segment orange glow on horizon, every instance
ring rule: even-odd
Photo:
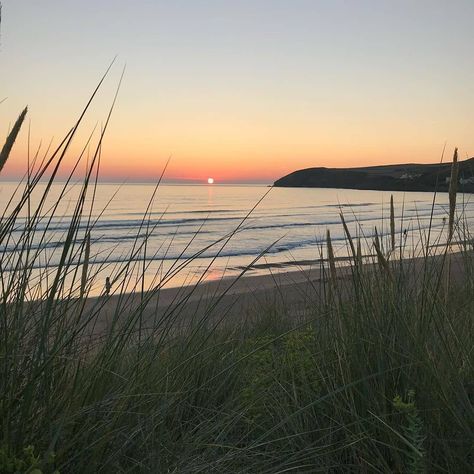
[[[185,123],[181,128],[179,122],[152,127],[133,127],[133,120],[121,115],[112,124],[105,137],[101,155],[100,175],[102,179],[116,181],[155,181],[159,179],[170,157],[169,163],[164,176],[164,180],[179,180],[206,183],[211,175],[217,183],[236,182],[255,182],[270,183],[295,170],[312,167],[352,167],[416,162],[425,163],[434,163],[439,161],[444,142],[438,138],[445,136],[440,125],[433,127],[417,128],[411,123],[382,122],[375,125],[372,121],[356,123],[322,123],[312,127],[309,120],[297,124],[289,123],[281,119],[263,124],[263,119],[252,125],[235,124],[231,121],[226,125],[212,121],[200,124],[197,130]],[[18,138],[11,156],[2,173],[3,177],[17,177],[25,174],[27,159],[27,132],[24,128]],[[92,119],[83,126],[70,149],[59,176],[65,176],[80,153],[88,137],[86,131],[93,128]],[[40,123],[41,114],[31,110],[32,128],[30,150],[30,162],[42,138],[51,136],[54,129],[64,130],[64,126],[55,122],[51,128],[36,128],[35,123]],[[452,143],[462,143],[465,147],[464,157],[471,156],[468,148],[473,138],[458,132],[453,121],[451,128]],[[85,155],[79,173],[83,172],[87,158],[92,159],[98,139],[97,129],[89,151]],[[40,162],[47,147],[44,139],[38,162]],[[60,140],[56,139],[51,148],[48,156]],[[450,143],[444,160],[448,159]]]
[[[199,182],[211,184],[210,180],[221,183],[232,182],[250,182],[254,181],[271,183],[280,177],[298,169],[313,167],[334,167],[338,168],[418,162],[423,163],[434,163],[439,161],[442,148],[441,142],[430,147],[416,146],[408,147],[380,146],[385,152],[378,151],[379,147],[362,147],[358,150],[347,150],[339,143],[340,149],[325,147],[318,151],[301,153],[295,153],[282,149],[267,153],[260,152],[249,155],[242,153],[242,158],[235,152],[227,155],[223,152],[217,156],[210,153],[206,156],[200,156],[193,153],[182,157],[177,154],[172,157],[164,175],[164,179],[173,181],[177,180]],[[121,151],[114,152],[112,148],[106,144],[101,159],[100,175],[103,179],[117,181],[155,181],[161,176],[167,161],[166,154],[143,153],[142,157]],[[2,173],[5,178],[22,176],[26,170],[27,157],[26,147],[23,140],[15,144],[15,148]],[[60,170],[59,176],[66,176],[74,161],[75,154],[71,153]],[[78,174],[84,173],[86,161],[85,158]],[[446,149],[445,161],[449,160],[449,148]],[[463,158],[470,156],[467,152]]]

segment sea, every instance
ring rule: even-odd
[[[83,245],[87,235],[89,242],[88,272],[92,276],[90,294],[101,294],[107,275],[113,284],[119,281],[119,272],[128,264],[127,271],[136,273],[136,279],[130,278],[128,290],[136,289],[138,279],[146,287],[187,285],[200,281],[235,277],[242,274],[265,274],[293,270],[307,270],[326,263],[328,230],[338,265],[347,265],[350,251],[341,218],[342,214],[355,243],[359,238],[366,259],[374,254],[373,241],[378,238],[385,253],[391,253],[390,218],[390,200],[393,195],[396,236],[396,251],[411,256],[420,255],[428,245],[433,253],[444,248],[450,199],[446,193],[410,192],[391,192],[339,189],[273,188],[263,185],[219,185],[160,184],[157,189],[153,183],[101,183],[89,187],[76,237],[77,256],[71,257],[79,264],[84,257]],[[66,186],[58,181],[50,189],[31,238],[33,277],[44,278],[45,271],[52,276],[58,266],[81,190],[81,182]],[[17,218],[13,230],[1,243],[2,271],[11,271],[19,248],[20,238],[28,221],[28,212],[32,215],[47,184],[39,183],[29,201]],[[1,182],[0,197],[4,222],[21,194],[22,186],[12,182]],[[468,231],[474,219],[474,204],[471,194],[457,196],[457,214],[464,232]]]

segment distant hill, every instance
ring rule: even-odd
[[[397,191],[448,191],[452,163],[445,163],[441,164],[410,164],[388,165],[353,168],[327,168],[323,167],[302,169],[291,173],[275,181],[274,186],[279,187],[341,188],[352,189]],[[459,161],[459,192],[474,193],[474,157],[464,161]]]

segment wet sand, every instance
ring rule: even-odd
[[[219,322],[232,323],[258,318],[265,311],[278,311],[296,318],[305,315],[322,302],[328,276],[318,262],[313,268],[258,275],[243,275],[240,279],[229,278],[176,288],[167,288],[147,294],[131,293],[125,295],[90,298],[85,307],[99,315],[94,326],[94,334],[107,332],[113,321],[122,321],[124,314],[134,314],[144,327],[168,326],[182,327],[205,321],[207,325]],[[464,259],[460,253],[454,253],[450,255],[450,280],[454,283],[462,282],[465,270]],[[420,281],[419,277],[424,270],[425,258],[417,258],[404,261],[405,268],[410,268],[409,274],[415,284]],[[352,270],[350,266],[337,267],[337,277],[343,292],[350,293]],[[443,263],[443,255],[429,257],[429,268],[439,268]],[[374,274],[381,268],[376,264],[365,264],[363,273]],[[472,263],[474,256],[474,252],[470,251],[467,257]],[[398,262],[394,262],[395,269]]]

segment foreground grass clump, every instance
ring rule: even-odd
[[[2,451],[20,460],[25,447],[35,445],[36,468],[51,472],[204,472],[468,472],[472,462],[473,395],[472,322],[473,293],[467,290],[472,281],[450,287],[447,303],[444,294],[429,287],[411,289],[404,285],[409,276],[392,279],[379,272],[362,276],[351,298],[338,299],[333,291],[324,307],[299,318],[297,326],[288,314],[262,310],[259,324],[236,323],[235,327],[210,330],[193,327],[160,341],[161,329],[139,343],[131,332],[123,334],[124,326],[108,333],[104,342],[83,342],[75,320],[64,324],[65,312],[55,313],[45,329],[41,305],[16,311],[14,321],[12,303],[3,306],[2,341]],[[69,309],[71,315],[79,303],[75,301]]]
[[[0,222],[0,471],[40,473],[99,472],[244,473],[307,472],[470,472],[473,461],[474,394],[473,327],[474,290],[473,255],[468,225],[458,225],[455,188],[450,191],[448,238],[444,251],[435,258],[428,238],[423,240],[419,259],[405,259],[401,250],[403,235],[396,236],[392,200],[388,252],[384,250],[384,239],[375,232],[373,259],[364,267],[360,247],[341,218],[352,260],[350,269],[343,278],[336,265],[329,231],[327,235],[328,274],[315,284],[302,312],[294,313],[282,304],[254,309],[250,317],[227,322],[223,294],[202,302],[189,316],[185,294],[167,308],[152,310],[163,285],[194,258],[178,263],[146,286],[147,238],[158,229],[151,227],[147,208],[135,242],[124,262],[108,268],[114,291],[107,287],[98,298],[88,298],[101,272],[94,263],[91,240],[97,220],[93,208],[101,146],[108,119],[88,164],[68,226],[52,256],[48,246],[51,223],[58,205],[46,206],[52,184],[60,186],[59,200],[70,191],[72,175],[61,185],[54,180],[84,115],[55,150],[36,168],[29,169],[24,186],[6,207]],[[23,113],[3,148],[2,167],[22,126]],[[457,257],[450,253],[455,235],[463,245]],[[49,173],[51,177],[38,197],[38,182]],[[126,292],[131,288],[137,290],[135,299]]]

